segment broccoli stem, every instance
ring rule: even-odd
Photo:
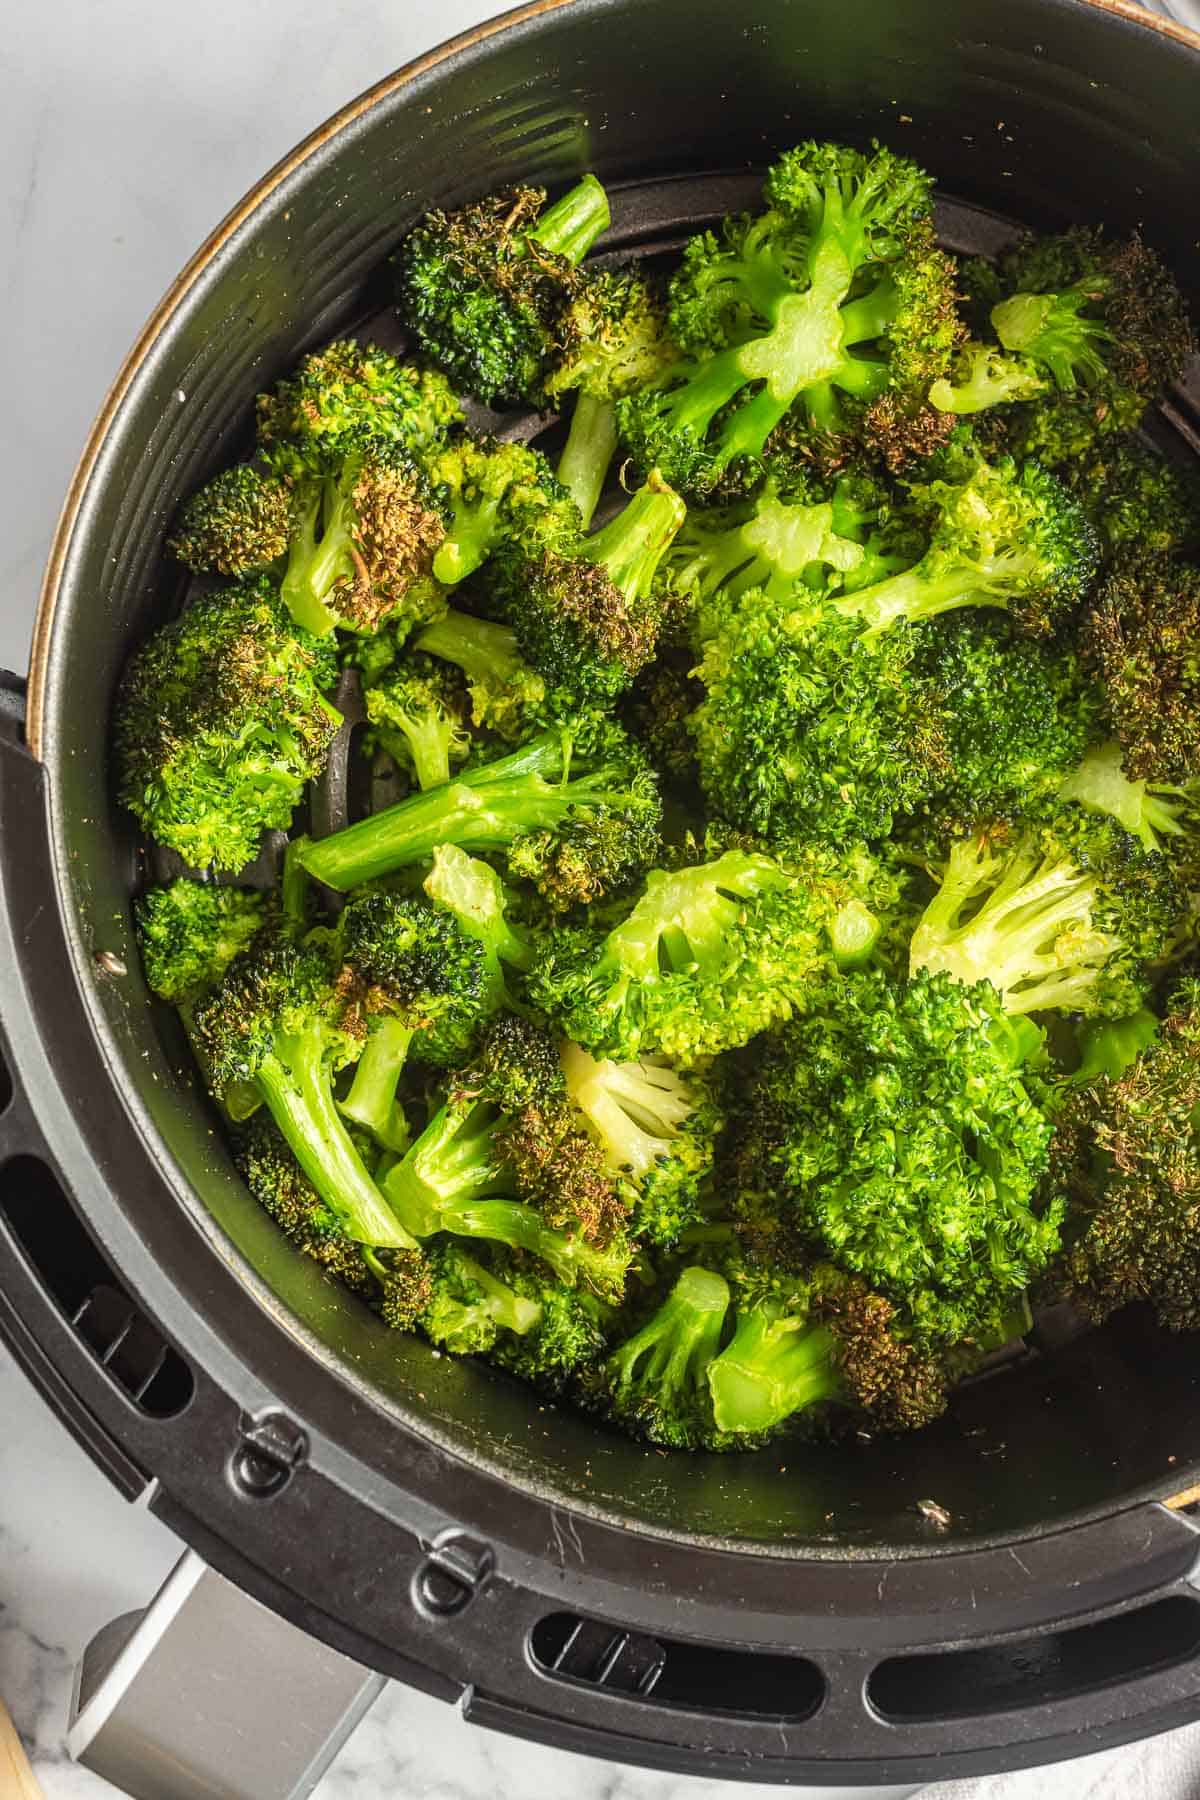
[[[579,393],[572,416],[568,437],[557,467],[557,477],[576,502],[585,528],[589,525],[594,514],[617,443],[616,411],[613,402],[584,391]]]
[[[878,339],[887,332],[895,316],[897,301],[896,284],[889,278],[884,278],[865,294],[846,302],[840,309],[843,348]]]
[[[841,611],[858,616],[864,621],[864,637],[876,637],[904,618],[913,623],[974,604],[1005,607],[1023,576],[1036,567],[1034,553],[1015,550],[999,554],[989,561],[951,566],[935,573],[928,559],[870,586],[859,588],[834,602]]]
[[[266,1104],[302,1169],[336,1218],[346,1235],[358,1242],[381,1247],[415,1248],[416,1238],[406,1230],[371,1179],[358,1154],[333,1099],[325,1053],[324,1028],[318,1023],[292,1037],[280,1040],[274,1053],[266,1055],[255,1077]]]
[[[502,494],[485,495],[472,503],[458,500],[454,503],[444,538],[433,560],[432,571],[435,580],[448,587],[457,586],[482,565],[490,553],[498,531]]]
[[[482,1313],[497,1325],[519,1336],[525,1336],[537,1326],[544,1310],[540,1303],[519,1294],[495,1277],[474,1259],[460,1251],[458,1257],[460,1267],[469,1280],[483,1292],[484,1300],[473,1307],[464,1306],[464,1316],[474,1312]]]
[[[929,390],[929,403],[938,410],[960,416],[969,416],[996,406],[1034,398],[1046,385],[1032,366],[1015,361],[993,347],[979,343],[968,343],[961,352],[968,360],[968,373],[962,381],[955,383],[944,377],[934,383]]]
[[[684,519],[686,510],[683,502],[655,470],[617,516],[586,540],[586,553],[589,560],[603,567],[620,593],[631,606],[649,594],[658,565]]]
[[[1163,850],[1163,840],[1185,835],[1187,829],[1180,817],[1181,790],[1162,783],[1150,788],[1145,780],[1131,781],[1124,772],[1122,746],[1114,739],[1089,751],[1078,767],[1060,785],[1058,797],[1075,802],[1092,811],[1110,816],[1151,851]]]
[[[314,585],[313,572],[318,556],[317,526],[322,506],[322,491],[318,487],[298,518],[281,587],[281,596],[296,624],[316,636],[328,635],[336,627],[336,616],[324,603],[323,595]]]
[[[716,1355],[730,1296],[728,1285],[720,1275],[695,1265],[685,1268],[664,1302],[639,1331],[624,1342],[610,1358],[608,1366],[619,1392],[626,1393],[635,1386],[653,1394],[668,1412],[675,1401],[691,1397],[701,1390],[706,1373]]]
[[[515,675],[522,666],[513,631],[510,627],[450,609],[442,617],[425,627],[415,641],[414,647],[458,666],[471,684],[490,679],[506,679],[510,672]]]
[[[715,1421],[720,1430],[736,1433],[759,1433],[769,1430],[791,1415],[819,1401],[836,1397],[841,1387],[835,1360],[836,1340],[828,1328],[774,1317],[768,1308],[754,1308],[738,1315],[734,1336],[725,1350],[710,1363],[708,1374]]]
[[[507,758],[427,793],[416,795],[304,848],[301,859],[313,877],[340,891],[429,858],[439,845],[450,843],[470,852],[503,850],[524,833],[555,829],[582,805],[625,805],[628,793],[612,786],[603,772],[566,781],[547,780],[541,769],[549,767],[557,778],[562,768],[562,745],[550,733]]]
[[[379,1020],[368,1037],[362,1054],[356,1065],[350,1090],[339,1106],[343,1114],[368,1130],[383,1148],[398,1153],[406,1151],[410,1142],[407,1123],[397,1100],[396,1089],[415,1030],[397,1017],[389,1015]]]
[[[500,1117],[495,1108],[484,1102],[472,1105],[455,1101],[440,1108],[400,1163],[389,1172],[383,1187],[388,1201],[417,1239],[450,1227],[443,1222],[447,1214],[483,1196],[504,1191],[512,1181],[494,1144]]]
[[[611,214],[606,190],[594,175],[589,174],[542,213],[536,225],[528,234],[529,239],[578,266],[594,243],[611,223]]]
[[[829,926],[830,945],[835,962],[841,969],[854,969],[865,965],[872,957],[882,929],[880,919],[862,902],[856,899],[846,903],[834,917]]]

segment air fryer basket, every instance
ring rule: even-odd
[[[102,727],[124,656],[174,597],[162,533],[180,498],[241,446],[252,397],[308,347],[381,316],[379,261],[419,211],[521,178],[558,185],[591,167],[613,188],[612,251],[653,253],[753,194],[752,170],[797,136],[880,137],[929,164],[943,181],[942,231],[954,248],[994,248],[1019,221],[1049,227],[1101,217],[1118,231],[1140,224],[1200,304],[1200,260],[1191,201],[1200,173],[1200,41],[1117,0],[809,0],[540,0],[386,80],[275,169],[188,266],[119,374],[69,494],[47,574],[23,725],[17,683],[0,692],[0,1329],[61,1414],[128,1495],[141,1494],[202,1555],[260,1599],[361,1662],[455,1699],[485,1723],[630,1760],[762,1780],[939,1778],[1089,1749],[1200,1714],[1200,1601],[1188,1580],[1199,1546],[1185,1508],[1200,1472],[1196,1344],[1162,1334],[1136,1313],[964,1389],[944,1422],[915,1437],[689,1459],[646,1450],[545,1405],[499,1374],[389,1333],[280,1238],[234,1175],[176,1026],[147,1000],[128,923],[141,852],[111,801]],[[1155,430],[1176,453],[1198,447],[1200,394],[1179,392]]]

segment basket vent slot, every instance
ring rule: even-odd
[[[1044,1704],[1129,1681],[1188,1660],[1200,1652],[1200,1603],[1179,1594],[1093,1623],[976,1649],[939,1652],[894,1658],[879,1664],[870,1675],[867,1692],[871,1704],[885,1720],[897,1724],[984,1715]]]
[[[824,1681],[816,1666],[798,1656],[758,1653],[652,1637],[562,1611],[541,1618],[531,1631],[530,1652],[537,1668],[552,1679],[596,1687],[665,1707],[702,1709],[734,1717],[762,1717],[797,1723],[813,1715],[824,1695]]]
[[[94,1358],[142,1411],[154,1418],[171,1418],[187,1407],[195,1387],[190,1368],[123,1291],[47,1165],[36,1158],[22,1154],[0,1166],[0,1211],[26,1258]]]
[[[0,1052],[0,1115],[5,1111],[11,1102],[13,1095],[13,1084],[2,1052]]]

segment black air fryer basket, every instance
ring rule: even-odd
[[[465,1706],[469,1718],[558,1745],[685,1771],[765,1781],[910,1782],[1063,1757],[1200,1717],[1200,1597],[1190,1581],[1200,1544],[1187,1508],[1200,1480],[1200,1367],[1195,1339],[1164,1335],[1136,1312],[963,1389],[946,1420],[917,1436],[727,1457],[670,1457],[609,1435],[490,1370],[391,1334],[283,1240],[235,1175],[175,1024],[149,1004],[130,930],[130,897],[144,876],[138,845],[111,799],[102,728],[127,651],[177,597],[162,537],[180,498],[238,450],[253,396],[313,345],[379,317],[378,264],[419,212],[521,179],[559,187],[590,167],[612,188],[614,227],[602,250],[649,254],[750,198],[756,169],[797,136],[878,137],[928,164],[943,181],[942,234],[955,249],[994,249],[1020,222],[1053,229],[1079,219],[1144,230],[1200,306],[1200,38],[1115,0],[540,0],[391,76],[301,146],[231,215],[178,279],[119,373],[68,495],[46,577],[28,686],[0,676],[0,1332],[57,1412],[130,1500],[148,1491],[152,1509],[212,1566],[274,1611],[361,1663]],[[1176,394],[1154,429],[1200,445],[1200,388]]]

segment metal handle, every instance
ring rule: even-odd
[[[71,1756],[137,1800],[300,1800],[309,1795],[385,1685],[385,1678],[329,1648],[250,1598],[188,1551],[145,1611],[113,1620],[88,1644],[77,1671],[67,1743]]]

